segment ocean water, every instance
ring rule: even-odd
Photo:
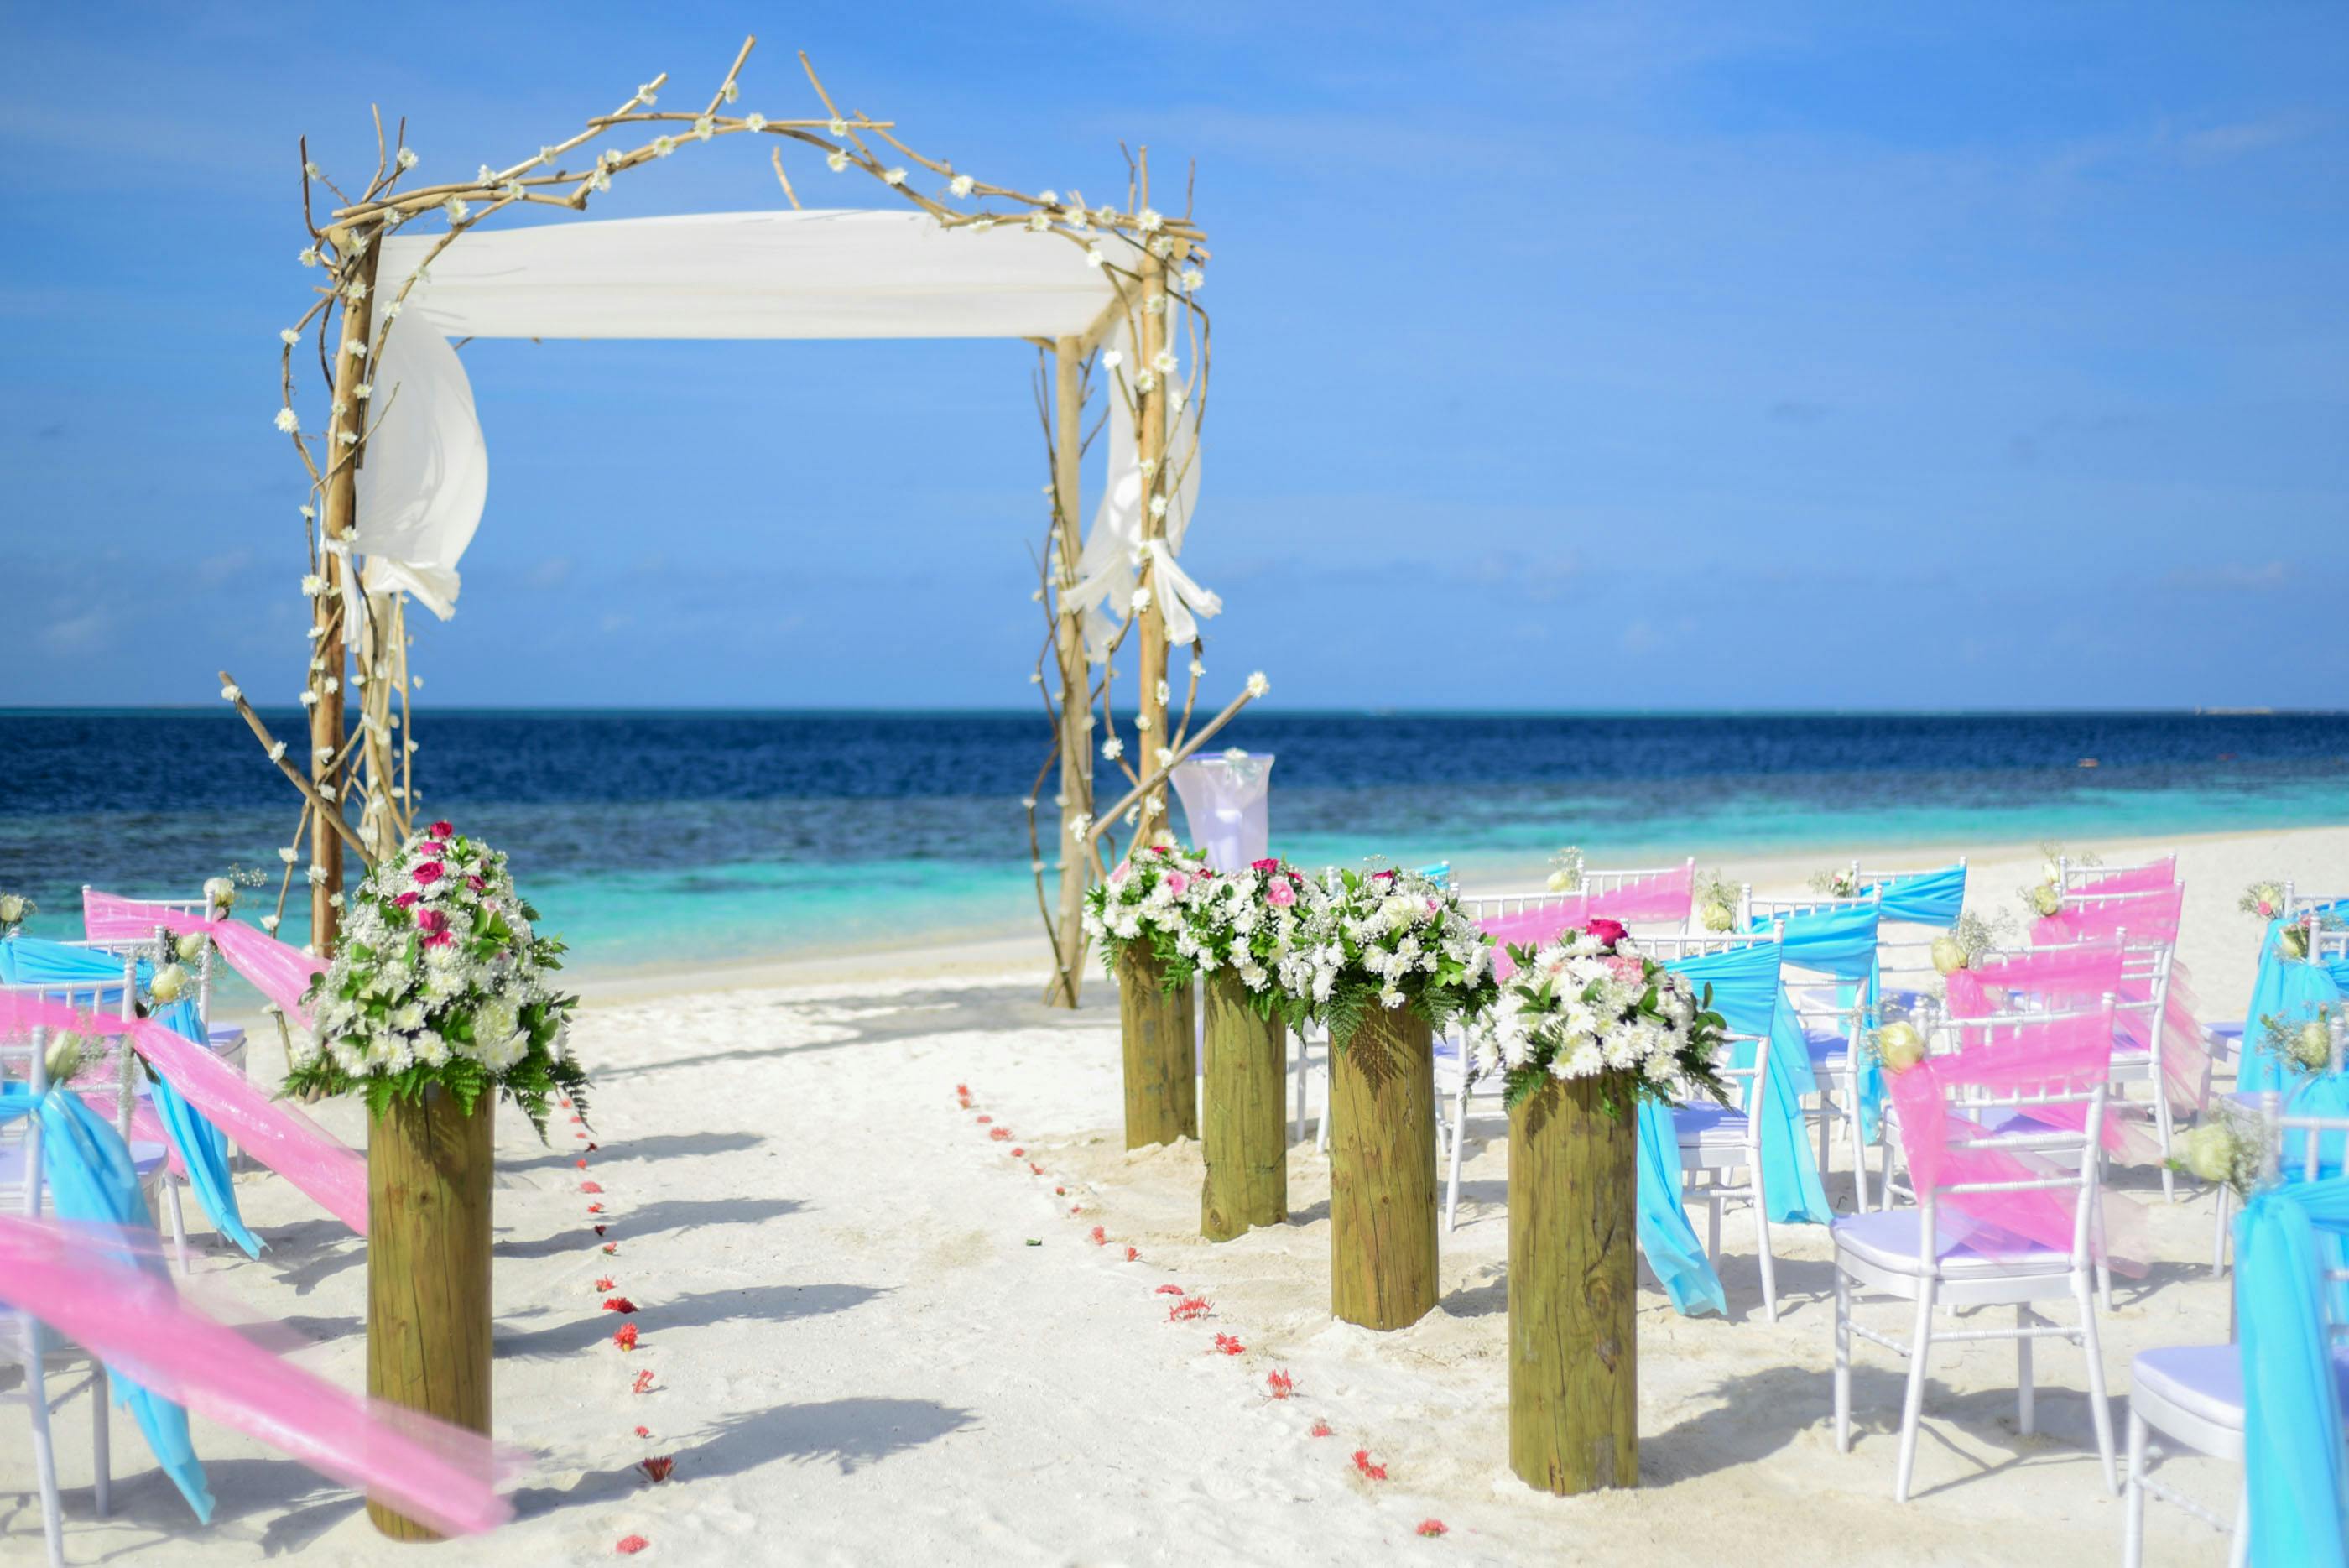
[[[1247,713],[1216,740],[1275,754],[1271,798],[1274,848],[1307,864],[1450,859],[1464,872],[1537,864],[1560,844],[1581,844],[1595,863],[1656,862],[1691,854],[1735,873],[1735,854],[1816,849],[1826,858],[1894,842],[1983,843],[2169,834],[2349,822],[2349,714],[2034,713],[1574,715],[1284,712]],[[1040,929],[1020,797],[1032,790],[1050,740],[1034,713],[447,711],[419,711],[418,778],[426,808],[508,848],[523,887],[586,968],[783,957],[927,936]],[[272,888],[245,897],[244,913],[266,906],[298,804],[233,711],[0,711],[0,888],[31,893],[44,907],[36,932],[78,935],[78,887],[184,897],[233,865],[267,868]],[[279,733],[299,732],[292,711],[268,716]]]

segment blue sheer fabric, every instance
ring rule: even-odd
[[[1757,1108],[1749,1102],[1745,1110],[1758,1116],[1764,1168],[1761,1173],[1769,1218],[1777,1222],[1831,1223],[1832,1217],[1805,1128],[1800,1098],[1817,1088],[1801,1032],[1790,1008],[1783,1006],[1779,950],[1775,944],[1761,943],[1671,961],[1664,966],[1686,978],[1701,991],[1712,987],[1712,1009],[1722,1015],[1733,1033],[1766,1037],[1771,1054],[1764,1104]],[[1735,1065],[1751,1066],[1753,1053],[1751,1043],[1739,1043]]]
[[[104,1005],[119,1008],[121,999],[119,981],[123,973],[123,959],[112,953],[19,934],[12,939],[0,940],[0,983],[86,987],[116,982],[101,998]],[[142,977],[152,967],[142,960],[139,965]]]
[[[1824,973],[1838,981],[1838,1002],[1843,1006],[1857,999],[1867,1007],[1866,1023],[1872,1027],[1879,984],[1877,942],[1882,916],[1878,907],[1873,904],[1815,911],[1783,917],[1783,964]],[[1880,1064],[1863,1051],[1856,1064],[1862,1137],[1872,1141],[1878,1134],[1884,1089]],[[1804,1045],[1803,1094],[1817,1092]],[[1781,1008],[1798,1042],[1799,1023],[1782,992]],[[1767,929],[1770,922],[1756,919],[1754,929]]]
[[[1708,1311],[1727,1314],[1724,1292],[1687,1216],[1683,1199],[1684,1173],[1671,1107],[1659,1101],[1642,1101],[1637,1109],[1637,1180],[1635,1211],[1636,1231],[1642,1251],[1677,1311],[1687,1316]]]
[[[1961,863],[1943,869],[1889,878],[1862,891],[1879,891],[1882,919],[1942,927],[1954,926],[1963,911],[1968,868]]]
[[[2349,1120],[2349,1074],[2313,1074],[2288,1068],[2282,1096],[2282,1106],[2286,1115]],[[2349,1174],[2349,1165],[2344,1165],[2344,1135],[2328,1130],[2317,1135],[2317,1178],[2333,1178]],[[2282,1173],[2289,1180],[2307,1179],[2306,1152],[2309,1135],[2306,1129],[2286,1129]]]
[[[2249,1510],[2249,1560],[2260,1568],[2349,1568],[2349,1474],[2345,1474],[2343,1414],[2329,1339],[2322,1270],[2349,1239],[2349,1179],[2263,1189],[2251,1197],[2235,1221],[2236,1296],[2246,1416],[2245,1475]]]
[[[154,1231],[129,1149],[114,1128],[73,1094],[51,1090],[36,1098],[26,1084],[0,1085],[0,1124],[36,1113],[42,1130],[42,1174],[58,1219],[114,1231]],[[129,1408],[151,1451],[201,1521],[209,1521],[214,1506],[202,1469],[193,1451],[185,1408],[153,1394],[109,1367],[117,1402]],[[151,1250],[124,1261],[162,1274],[160,1259]]]
[[[2262,1020],[2270,1015],[2302,1021],[2313,1016],[2317,1009],[2339,1002],[2349,990],[2349,961],[2325,964],[2286,958],[2277,941],[2285,922],[2280,919],[2269,922],[2263,937],[2254,990],[2245,1013],[2238,1085],[2240,1092],[2253,1093],[2283,1086],[2283,1069],[2267,1045]],[[2342,901],[2319,907],[2323,913],[2342,912]]]
[[[183,1098],[177,1088],[160,1073],[150,1073],[148,1078],[157,1116],[179,1154],[198,1202],[216,1229],[251,1257],[257,1258],[263,1245],[243,1222],[231,1172],[227,1139],[218,1127]],[[156,1014],[157,1022],[199,1045],[206,1044],[206,1033],[193,1002],[183,998],[166,1006]]]

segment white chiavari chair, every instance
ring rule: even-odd
[[[1856,1209],[1866,1210],[1870,1201],[1857,1070],[1868,1003],[1858,994],[1847,1001],[1838,995],[1839,982],[1820,971],[1807,970],[1798,956],[1787,958],[1785,968],[1792,972],[1785,990],[1802,1033],[1818,1091],[1806,1113],[1816,1134],[1816,1165],[1823,1180],[1829,1168],[1832,1134],[1840,1127],[1851,1149]],[[1756,898],[1749,883],[1740,886],[1738,929],[1750,931],[1763,922],[1774,922],[1781,929],[1801,916],[1871,907],[1881,909],[1881,895],[1874,891],[1856,897],[1813,896],[1795,898]],[[1796,978],[1806,972],[1819,977],[1806,981]]]

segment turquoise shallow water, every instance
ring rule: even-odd
[[[1306,864],[1451,859],[1465,872],[1536,865],[1568,841],[1604,862],[1663,861],[1692,854],[1734,873],[1736,856],[1819,850],[1824,860],[1876,845],[1921,841],[1961,845],[2180,835],[2349,821],[2349,716],[2332,714],[1403,714],[1250,712],[1226,733],[1235,743],[1273,754],[1274,847]],[[441,712],[419,714],[426,805],[512,850],[518,877],[585,969],[772,959],[943,936],[1035,929],[1038,918],[1019,797],[1031,788],[1047,738],[1033,714]],[[0,888],[31,892],[45,907],[35,931],[75,934],[80,884],[181,896],[232,864],[268,867],[294,816],[290,795],[230,712],[167,711],[0,713]]]

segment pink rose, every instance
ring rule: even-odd
[[[445,930],[448,923],[446,913],[436,909],[426,909],[419,912],[416,918],[418,928],[428,935]]]
[[[1639,982],[1644,979],[1645,970],[1640,959],[1633,955],[1619,954],[1609,956],[1605,961],[1607,967],[1615,979],[1627,984]]]
[[[1626,927],[1620,922],[1602,917],[1590,919],[1585,925],[1586,932],[1610,949],[1623,940],[1628,934]]]
[[[1397,873],[1392,869],[1383,869],[1372,873],[1371,879],[1374,881],[1384,881],[1391,882],[1395,879]]]
[[[411,889],[398,894],[393,900],[396,906],[405,909],[412,906],[418,902],[419,897],[419,893]]]
[[[427,859],[415,867],[411,872],[412,879],[421,887],[429,887],[441,878],[445,874],[445,867],[440,862]]]
[[[1186,891],[1190,885],[1190,879],[1179,871],[1171,871],[1166,875],[1165,884],[1173,896],[1179,898]]]
[[[469,875],[466,878],[468,885],[473,891],[478,892],[484,891],[486,885],[485,879],[478,875]]]
[[[439,947],[450,945],[453,942],[453,936],[444,929],[424,936],[422,945],[426,947]]]
[[[1288,908],[1296,902],[1297,893],[1288,881],[1276,879],[1268,888],[1266,896],[1268,903],[1278,908]]]
[[[1279,871],[1278,859],[1267,857],[1255,860],[1251,864],[1250,870],[1268,875]]]
[[[2261,898],[2257,905],[2259,914],[2264,918],[2272,918],[2274,912],[2270,901]]]
[[[446,819],[433,822],[429,830],[430,837],[437,840],[446,840],[453,836],[453,825]]]
[[[440,859],[445,856],[446,850],[445,845],[437,840],[428,838],[419,842],[416,846],[417,853],[420,856],[433,859]]]

